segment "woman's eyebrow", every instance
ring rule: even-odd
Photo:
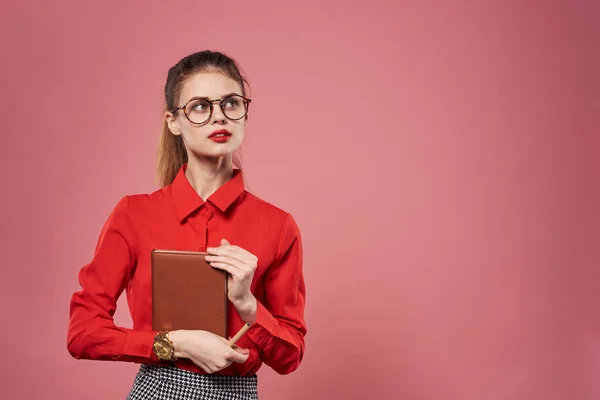
[[[226,94],[221,97],[221,98],[225,98],[233,95],[241,96],[242,95],[235,92],[231,92],[231,93]]]
[[[220,99],[221,99],[234,95],[240,96],[242,95],[235,92],[230,92],[232,93],[228,93],[221,96]],[[209,97],[205,96],[194,96],[190,98],[192,99],[196,99],[211,100]]]

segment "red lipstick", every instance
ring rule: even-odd
[[[223,143],[227,142],[230,137],[231,137],[232,133],[225,129],[220,129],[222,130],[218,130],[211,133],[208,138],[218,143]]]

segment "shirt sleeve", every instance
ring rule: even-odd
[[[292,216],[288,214],[281,232],[278,254],[275,260],[267,269],[264,279],[265,291],[264,304],[259,301],[257,310],[256,321],[248,332],[248,336],[258,347],[262,361],[280,374],[288,374],[297,369],[303,358],[305,345],[304,338],[307,330],[304,318],[305,296],[305,284],[303,274],[303,260],[301,236],[297,225]]]
[[[113,319],[117,300],[129,282],[136,256],[131,227],[128,215],[128,198],[124,196],[115,207],[102,228],[91,262],[81,268],[79,275],[80,290],[73,294],[70,303],[70,317],[67,335],[67,347],[70,354],[77,359],[111,360],[137,362],[157,362],[158,358],[152,350],[152,346],[156,332],[136,330],[116,326]]]

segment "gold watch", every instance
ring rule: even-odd
[[[162,360],[166,360],[173,361],[178,359],[174,355],[174,346],[169,336],[169,331],[160,331],[155,337],[153,345],[153,349],[158,358]]]

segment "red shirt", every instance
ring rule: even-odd
[[[256,373],[263,362],[282,375],[296,370],[303,357],[306,326],[304,319],[305,289],[302,267],[302,245],[299,229],[291,215],[245,191],[241,172],[235,168],[233,178],[222,186],[204,202],[186,179],[184,164],[172,184],[152,193],[126,196],[119,201],[103,227],[91,262],[79,271],[80,291],[73,294],[70,304],[70,319],[67,338],[68,351],[77,359],[111,360],[144,363],[162,363],[153,352],[152,346],[157,332],[152,330],[151,278],[150,255],[152,249],[163,249],[205,251],[207,247],[218,247],[223,237],[258,257],[258,262],[251,289],[258,302],[256,322],[238,342],[239,347],[250,349],[249,359],[243,364],[235,363],[218,373],[225,375],[251,375]],[[116,326],[113,320],[117,299],[125,289],[134,329]],[[229,336],[234,336],[244,323],[230,302],[229,307]],[[174,362],[181,368],[201,373],[205,372],[186,358]]]

